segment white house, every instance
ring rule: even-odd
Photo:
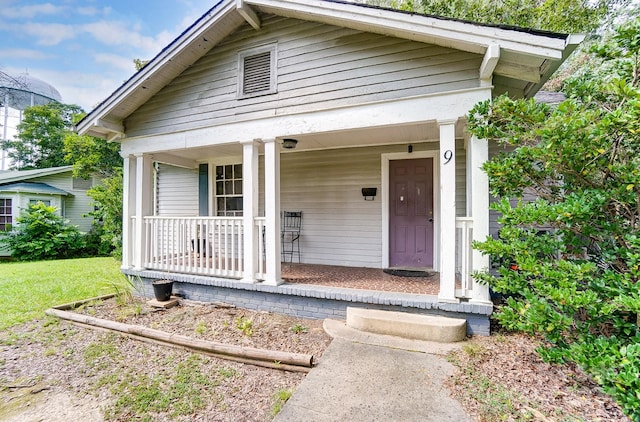
[[[63,166],[43,169],[20,171],[0,171],[0,233],[7,230],[16,223],[16,219],[33,203],[40,202],[56,207],[58,214],[79,227],[80,231],[87,232],[92,228],[92,217],[86,215],[93,210],[92,200],[86,193],[94,183],[93,179],[87,180],[74,178],[72,166]],[[0,256],[10,256],[10,251],[0,248]]]
[[[197,21],[79,123],[77,132],[120,142],[124,162],[124,242],[123,271],[149,277],[155,269],[185,282],[184,274],[235,280],[224,285],[281,285],[281,211],[302,211],[303,221],[299,244],[302,263],[381,268],[428,268],[440,273],[440,291],[436,303],[490,305],[487,286],[474,285],[469,273],[488,267],[488,258],[470,250],[470,239],[485,239],[490,229],[488,180],[479,167],[489,156],[488,142],[467,137],[464,117],[475,104],[505,92],[514,97],[532,97],[582,40],[581,36],[473,23],[332,0],[222,0]]]

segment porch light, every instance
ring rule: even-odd
[[[283,138],[282,144],[283,148],[288,149],[295,149],[297,145],[298,141],[296,139],[286,138],[284,140]]]

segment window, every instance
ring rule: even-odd
[[[216,166],[216,190],[217,216],[243,216],[242,179],[242,164]]]
[[[0,198],[0,231],[9,231],[12,223],[12,199],[6,198]]]
[[[244,51],[239,53],[239,62],[238,66],[239,70],[238,93],[238,97],[245,98],[268,94],[277,93],[277,85],[276,58],[277,52],[276,45],[263,46]]]
[[[51,206],[51,200],[34,199],[30,199],[29,202],[30,205],[34,205],[38,203],[42,203],[47,206]]]

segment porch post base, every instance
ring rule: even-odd
[[[266,280],[262,283],[265,285],[276,286],[278,286],[284,283],[284,280],[280,279],[278,280]]]
[[[454,297],[454,298],[438,295],[438,302],[447,303],[456,303],[454,304],[460,303],[460,299]]]
[[[473,304],[484,305],[493,305],[493,301],[481,299],[473,298],[469,300],[469,303]]]
[[[247,277],[245,277],[239,280],[241,283],[254,284],[258,282],[255,278]]]

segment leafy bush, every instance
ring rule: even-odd
[[[76,226],[70,225],[63,218],[56,214],[56,208],[39,202],[30,206],[28,210],[17,218],[17,224],[8,235],[0,240],[4,244],[10,249],[14,258],[24,261],[70,258],[82,253],[85,245],[82,235]]]
[[[89,232],[84,235],[84,244],[85,242],[84,254],[88,256],[109,256],[114,248],[110,243],[104,241],[104,229],[102,221],[94,221],[93,226]]]
[[[122,168],[114,169],[114,175],[102,180],[100,185],[95,186],[88,191],[88,195],[93,199],[97,210],[90,214],[100,226],[100,237],[101,241],[100,250],[110,252],[115,258],[121,258],[122,252],[122,213],[123,187]]]
[[[493,290],[507,295],[506,302],[495,315],[503,326],[541,336],[545,341],[538,351],[545,360],[555,362],[573,361],[588,371],[621,406],[632,419],[640,421],[640,329],[637,322],[640,308],[640,129],[640,24],[639,19],[624,26],[604,45],[596,49],[602,65],[592,67],[605,73],[585,76],[566,84],[567,100],[555,107],[529,100],[513,100],[503,97],[476,106],[469,117],[469,128],[474,135],[510,147],[511,151],[500,155],[483,166],[490,179],[492,194],[502,198],[491,206],[501,214],[500,222],[503,226],[499,238],[478,243],[474,246],[500,264],[497,274],[485,273],[475,275],[479,281],[489,283]]]

